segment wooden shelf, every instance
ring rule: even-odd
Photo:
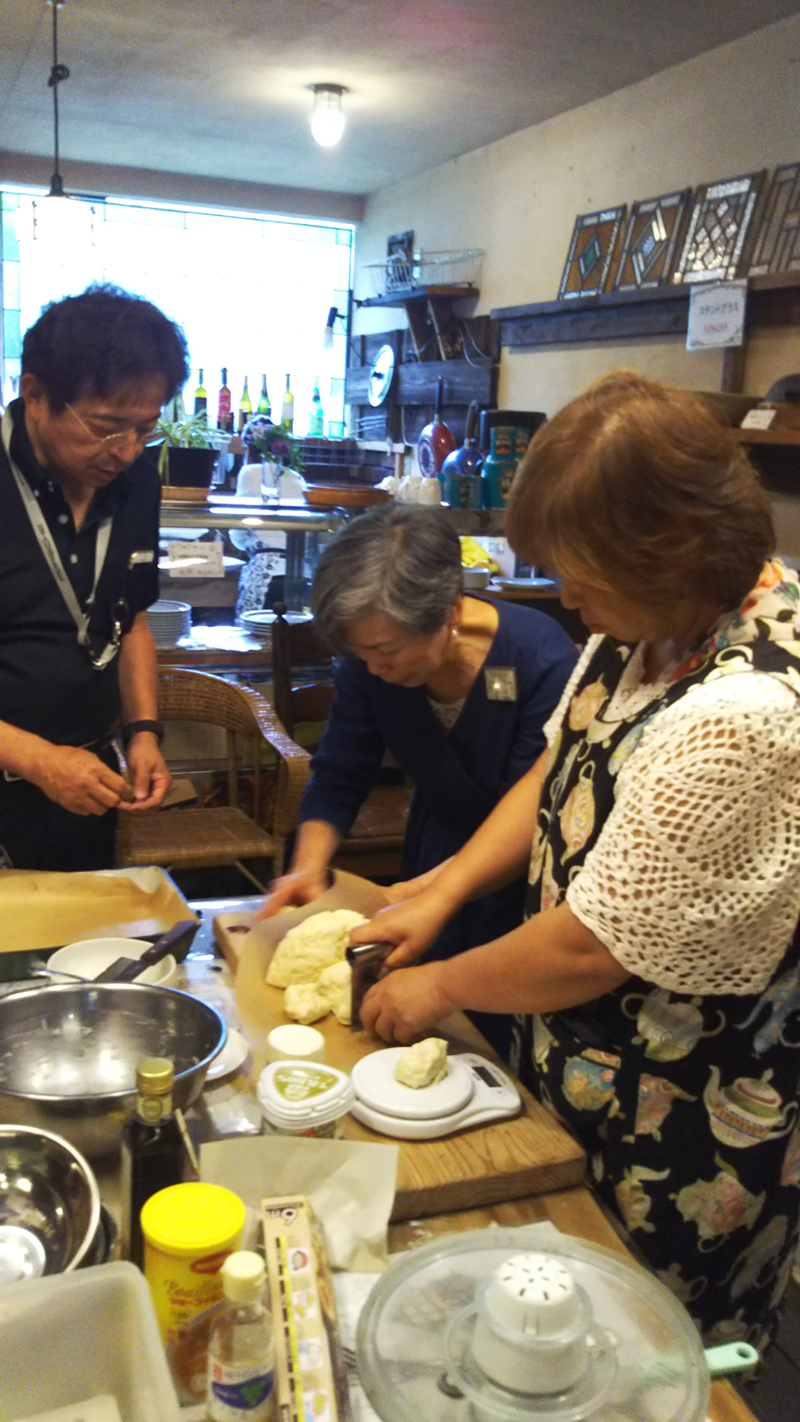
[[[490,316],[500,322],[501,345],[518,348],[592,341],[686,335],[691,285],[679,284],[642,292],[604,294],[598,297],[572,299],[493,309]],[[800,272],[750,279],[746,330],[764,327],[800,325]]]
[[[770,429],[764,430],[739,428],[734,430],[734,434],[738,441],[747,444],[777,447],[800,447],[800,430],[776,430]]]
[[[399,288],[391,292],[370,298],[355,300],[354,305],[359,308],[395,307],[420,304],[432,299],[460,300],[479,297],[479,290],[473,284],[457,285],[442,284],[416,287]]]

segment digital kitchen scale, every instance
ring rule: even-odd
[[[406,1047],[389,1048],[362,1058],[352,1069],[351,1078],[357,1096],[349,1112],[361,1122],[379,1133],[402,1139],[430,1139],[447,1135],[462,1128],[517,1114],[522,1106],[518,1090],[502,1070],[479,1055],[466,1053],[447,1057],[447,1076],[439,1082],[424,1088],[410,1088],[395,1080],[394,1070]]]

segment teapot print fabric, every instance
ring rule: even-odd
[[[587,1151],[594,1187],[657,1274],[685,1305],[708,1345],[744,1339],[760,1349],[770,1338],[798,1246],[800,1206],[800,932],[767,987],[758,995],[676,993],[636,976],[588,1005],[542,1018],[517,1020],[514,1064],[529,1088],[571,1129]],[[709,642],[678,669],[663,695],[626,717],[607,710],[633,648],[604,638],[584,672],[551,747],[531,865],[528,910],[533,913],[559,903],[596,842],[613,806],[616,775],[638,744],[647,721],[696,683],[747,666],[770,673],[800,695],[798,643],[770,636],[770,618],[760,618],[752,640]]]

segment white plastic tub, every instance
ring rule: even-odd
[[[180,1411],[163,1350],[149,1292],[143,1277],[131,1263],[116,1262],[65,1274],[20,1282],[0,1288],[0,1417],[6,1422],[31,1417],[108,1393],[114,1397],[123,1422],[180,1422]]]

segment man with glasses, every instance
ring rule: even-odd
[[[161,805],[171,777],[160,751],[161,728],[157,718],[157,662],[145,611],[158,596],[159,476],[142,451],[162,408],[188,378],[186,347],[182,332],[153,305],[110,286],[95,286],[47,307],[24,337],[19,397],[3,413],[0,472],[0,864],[21,868],[68,870],[104,868],[113,864],[116,810],[138,814]],[[118,723],[126,750],[127,774],[123,775],[110,738]]]

